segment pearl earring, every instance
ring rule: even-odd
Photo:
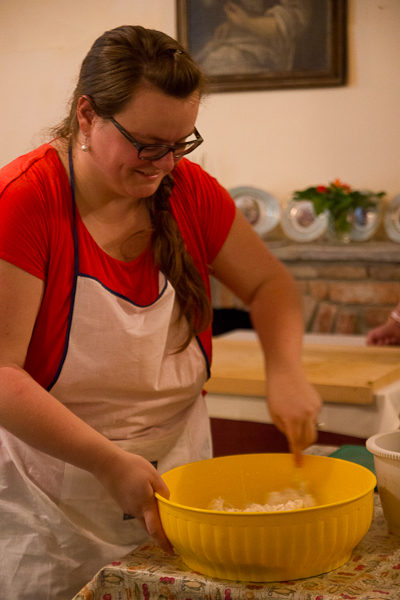
[[[87,136],[85,136],[85,144],[84,142],[81,146],[81,150],[84,152],[88,152],[89,151],[89,147],[87,141]]]

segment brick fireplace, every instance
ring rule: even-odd
[[[383,323],[392,309],[400,300],[400,245],[390,241],[377,241],[355,242],[345,245],[331,245],[324,243],[294,243],[287,240],[266,242],[271,250],[288,268],[298,283],[303,296],[306,332],[318,333],[365,334],[372,328]],[[233,294],[212,278],[212,303],[217,315],[220,309],[224,309],[225,318],[232,312],[237,323],[237,314],[246,313],[246,307]]]

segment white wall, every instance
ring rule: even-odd
[[[339,178],[358,189],[386,190],[389,200],[400,192],[400,79],[399,75],[400,59],[400,0],[349,0],[349,83],[343,87],[211,94],[203,103],[197,125],[206,141],[195,157],[228,188],[250,185],[269,191],[284,204],[293,190]],[[176,0],[0,0],[0,167],[41,142],[40,131],[62,119],[81,61],[95,38],[107,29],[127,23],[140,24],[175,35]]]

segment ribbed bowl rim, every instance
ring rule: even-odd
[[[372,479],[371,484],[363,491],[358,494],[343,500],[327,504],[320,504],[316,506],[297,509],[286,511],[260,511],[254,512],[248,511],[239,512],[219,511],[194,507],[178,503],[165,498],[160,495],[156,492],[155,496],[157,500],[166,505],[174,507],[178,509],[195,513],[199,513],[213,515],[222,515],[234,518],[245,517],[243,516],[255,517],[263,515],[286,515],[298,513],[315,512],[330,508],[341,506],[355,502],[365,497],[375,489],[377,482],[375,475],[365,467],[354,463],[354,466],[368,471]],[[331,460],[342,460],[336,458],[330,457]]]
[[[393,460],[400,461],[400,452],[390,451],[391,450],[382,449],[377,443],[378,439],[393,434],[397,434],[400,438],[400,430],[396,430],[389,432],[376,434],[368,439],[366,442],[366,446],[369,451],[376,456]]]
[[[350,504],[365,497],[373,491],[376,485],[376,480],[367,490],[356,496],[351,497],[345,500],[339,501],[334,503],[319,505],[312,507],[307,507],[284,511],[246,511],[238,512],[220,511],[198,508],[176,503],[165,498],[156,493],[155,496],[159,501],[167,505],[183,510],[195,513],[204,513],[212,515],[222,515],[234,518],[247,516],[280,515],[284,516],[289,514],[311,512],[334,507]]]

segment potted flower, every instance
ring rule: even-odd
[[[354,214],[357,209],[363,212],[372,207],[377,207],[381,198],[385,195],[385,192],[374,193],[367,191],[360,191],[354,190],[347,184],[343,183],[338,179],[336,179],[327,186],[321,185],[309,188],[299,191],[295,191],[293,200],[307,200],[312,202],[316,216],[327,210],[331,221],[331,228],[334,234],[345,241],[349,241],[354,218]]]

